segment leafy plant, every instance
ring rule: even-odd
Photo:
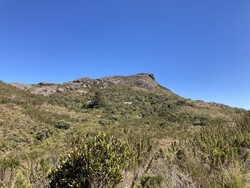
[[[74,150],[70,152],[67,156],[55,170],[51,172],[49,176],[50,180],[50,187],[90,187],[113,187],[119,183],[122,179],[122,172],[124,168],[128,166],[128,160],[130,156],[127,145],[111,136],[110,136],[103,133],[98,135],[84,143],[80,140],[76,140],[76,144]]]

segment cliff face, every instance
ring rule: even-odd
[[[57,84],[51,83],[41,82],[38,84],[27,85],[19,83],[12,83],[11,85],[20,89],[36,94],[42,94],[46,96],[67,91],[72,92],[83,93],[87,93],[89,90],[94,88],[103,89],[107,88],[112,85],[121,85],[135,87],[150,89],[158,87],[159,85],[155,80],[155,78],[153,74],[141,73],[139,74],[128,76],[115,76],[105,77],[98,79],[85,78],[81,78],[61,84]]]

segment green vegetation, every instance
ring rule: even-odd
[[[66,159],[62,160],[58,168],[49,175],[51,180],[50,187],[91,187],[113,187],[121,182],[123,169],[128,165],[129,157],[128,147],[120,141],[103,133],[94,137],[95,138],[83,144],[81,138],[77,138],[74,143],[74,150],[68,154]]]
[[[249,168],[250,158],[250,116],[247,111],[216,104],[184,99],[161,87],[151,88],[138,87],[133,84],[116,85],[112,84],[101,88],[94,85],[85,93],[66,90],[49,96],[37,95],[17,89],[0,81],[0,187],[113,187],[123,188],[128,187],[146,188],[155,187],[247,187],[250,183],[250,172]]]
[[[170,150],[170,153],[175,153],[173,161],[182,169],[187,172],[198,185],[204,187],[244,187],[246,182],[245,182],[248,169],[248,164],[250,160],[250,114],[247,114],[236,122],[235,126],[230,127],[218,124],[212,125],[205,127],[199,131],[192,137],[179,144],[173,144]]]

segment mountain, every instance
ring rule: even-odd
[[[109,87],[113,85],[120,85],[133,87],[148,88],[146,89],[155,88],[160,85],[154,80],[154,75],[152,74],[140,73],[142,74],[138,74],[130,76],[114,76],[106,77],[98,79],[85,78],[81,78],[61,84],[57,84],[51,83],[41,82],[38,84],[34,84],[30,85],[19,83],[12,83],[11,85],[20,89],[31,92],[32,93],[38,94],[42,94],[46,96],[62,92],[70,92],[85,93],[89,92],[92,88],[99,89],[104,89]]]
[[[9,84],[15,87],[33,94],[40,94],[48,97],[51,103],[61,106],[68,107],[75,110],[80,110],[86,107],[90,107],[97,94],[100,100],[101,98],[105,112],[109,114],[112,109],[117,109],[111,113],[120,115],[119,118],[124,118],[126,115],[129,118],[138,116],[139,117],[154,115],[167,116],[178,116],[181,118],[189,120],[193,118],[196,123],[199,124],[197,119],[209,119],[207,118],[215,119],[217,118],[225,120],[229,122],[232,121],[233,114],[243,111],[241,109],[233,108],[225,105],[214,103],[208,103],[201,101],[194,101],[180,97],[157,83],[153,74],[143,73],[134,75],[128,76],[113,76],[97,79],[85,78],[81,78],[61,84],[41,82],[38,84],[27,85],[19,83],[15,83]],[[174,119],[177,117],[169,117]]]
[[[173,144],[171,152],[167,152],[166,156],[173,156],[180,157],[178,153],[190,148],[189,152],[197,151],[193,145],[183,145],[182,141],[187,141],[191,143],[196,143],[198,136],[203,134],[207,135],[214,133],[208,137],[216,141],[222,136],[214,137],[217,133],[231,135],[231,127],[235,127],[239,122],[237,118],[248,113],[243,109],[234,108],[221,104],[190,100],[179,96],[159,84],[153,74],[141,73],[136,75],[126,76],[113,76],[96,79],[86,78],[81,78],[61,84],[41,82],[37,84],[8,83],[0,82],[0,186],[15,187],[49,187],[47,175],[60,161],[61,157],[71,150],[74,139],[79,136],[85,139],[84,135],[95,135],[99,132],[104,132],[128,142],[135,153],[141,158],[137,165],[137,177],[128,174],[124,176],[131,182],[143,185],[140,181],[152,170],[150,176],[156,176],[155,167],[161,173],[166,170],[170,173],[170,168],[152,166],[148,166],[148,171],[144,173],[143,169],[151,161],[148,157],[152,155],[151,150],[155,152],[154,156],[159,155],[159,151],[164,152]],[[180,163],[184,165],[184,159],[180,158],[178,162],[172,164],[178,171],[178,177],[183,177],[187,175],[192,179],[179,180],[185,188],[186,181],[191,181],[190,185],[200,185],[207,181],[200,179],[199,175],[186,171],[187,167],[175,166]],[[156,144],[153,150],[149,140]],[[221,125],[227,128],[223,131],[219,130]],[[195,162],[192,166],[197,169],[199,165]],[[129,187],[125,182],[119,187]],[[237,136],[223,138],[226,141]],[[200,153],[205,152],[199,144]],[[162,182],[167,182],[165,175]],[[170,180],[177,183],[177,179]],[[203,165],[209,165],[205,161]],[[242,139],[248,137],[244,135]],[[131,169],[127,172],[132,173]],[[247,130],[244,134],[248,134]]]

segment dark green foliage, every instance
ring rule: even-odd
[[[60,129],[66,130],[70,128],[70,124],[68,122],[62,121],[60,121],[55,124],[55,128]]]
[[[46,128],[43,128],[36,133],[36,139],[41,141],[48,138],[52,135],[53,135],[53,130],[45,127]]]
[[[142,188],[156,188],[160,187],[161,184],[163,180],[162,176],[155,176],[145,175],[141,178],[141,182]]]
[[[105,105],[105,103],[102,96],[100,92],[96,92],[92,100],[87,106],[87,108],[97,108],[104,107]]]
[[[78,143],[75,147],[73,151],[69,153],[66,159],[61,162],[60,166],[49,175],[50,179],[50,187],[103,187],[113,187],[119,183],[122,179],[122,172],[125,167],[127,167],[130,154],[129,153],[128,148],[125,143],[103,133],[98,135],[93,139],[89,140],[85,143],[83,143],[79,140],[75,141]]]
[[[90,96],[88,97],[77,94],[70,94],[70,93],[66,95],[63,93],[58,93],[54,94],[49,97],[50,101],[50,103],[54,105],[58,105],[66,107],[72,109],[77,110],[81,109],[84,105],[84,103],[85,103],[91,99]]]
[[[196,126],[206,126],[208,123],[208,118],[207,117],[199,116],[201,117],[197,116],[194,116],[193,121],[193,125]]]

